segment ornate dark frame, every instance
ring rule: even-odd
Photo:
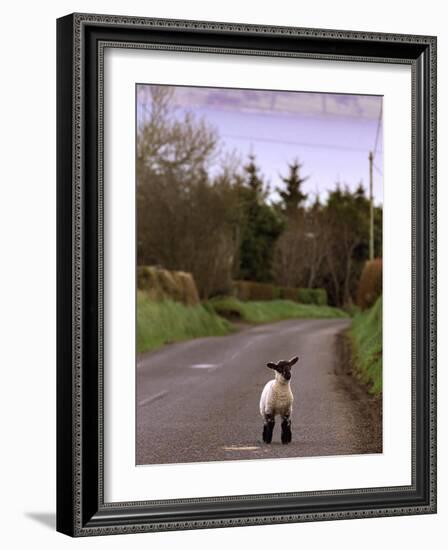
[[[167,20],[87,14],[73,14],[57,20],[57,279],[58,285],[57,334],[57,530],[72,536],[80,536],[247,525],[432,513],[436,512],[436,43],[435,37],[190,21]],[[412,68],[412,217],[412,284],[413,294],[412,411],[413,416],[412,481],[411,486],[302,493],[289,493],[159,501],[106,503],[103,496],[102,395],[103,381],[102,342],[102,259],[103,251],[102,108],[103,50],[110,47],[151,48],[187,51],[295,57],[352,61],[410,64]]]

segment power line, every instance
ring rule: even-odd
[[[375,158],[377,150],[378,142],[382,120],[382,102],[381,100],[380,108],[377,125],[376,135],[375,139],[375,143],[373,151],[373,158]]]
[[[374,163],[373,165],[376,170],[379,174],[379,175],[383,176],[382,170]]]
[[[378,168],[374,162],[375,156],[376,156],[381,124],[382,118],[382,103],[381,101],[377,125],[374,148],[373,151],[370,151],[368,156],[369,162],[369,195],[370,209],[369,232],[369,258],[372,262],[375,252],[374,247],[374,222],[373,177],[373,168],[380,172],[381,176],[382,176],[381,170]]]
[[[365,149],[352,147],[329,144],[325,144],[302,142],[295,141],[289,140],[283,140],[270,138],[266,138],[251,136],[245,136],[233,134],[222,134],[222,136],[234,139],[245,140],[250,141],[261,142],[274,143],[284,145],[291,145],[311,148],[322,149],[328,149],[346,151],[365,153]]]

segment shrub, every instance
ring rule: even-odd
[[[286,300],[290,300],[296,302],[298,302],[298,290],[297,288],[287,287],[282,287],[278,290],[280,290],[280,298]]]
[[[223,317],[229,319],[238,320],[244,318],[244,310],[243,303],[238,299],[234,297],[217,297],[212,299],[204,304],[208,311],[212,310],[211,311]]]
[[[301,288],[297,290],[297,298],[300,303],[307,304],[313,304],[314,302],[314,295],[312,289],[306,288]]]
[[[179,285],[176,281],[173,273],[167,270],[163,269],[157,269],[156,271],[158,286],[163,298],[169,298],[177,302],[182,302],[182,291]]]
[[[378,258],[366,262],[363,268],[358,286],[357,295],[357,305],[363,310],[364,310],[373,306],[382,293],[382,258]]]
[[[321,305],[323,306],[328,304],[327,293],[325,289],[317,288],[319,289],[306,288],[302,288],[297,290],[297,299],[300,303],[307,304]]]
[[[180,301],[187,305],[195,305],[199,304],[199,297],[195,282],[192,275],[189,273],[178,271],[172,273],[173,277],[181,293],[181,297]]]
[[[255,301],[251,301],[243,302],[233,297],[228,297],[224,298],[214,298],[208,302],[208,306],[211,306],[216,313],[231,320],[239,319],[251,323],[260,323],[273,322],[286,319],[327,318],[341,318],[348,317],[347,313],[339,309],[326,306],[307,305],[287,300]]]
[[[237,298],[244,301],[255,300],[273,300],[279,298],[279,289],[274,285],[267,283],[263,283],[248,281],[234,281],[234,293]]]
[[[278,287],[272,284],[247,281],[234,281],[233,286],[233,293],[236,298],[243,301],[265,301],[281,299],[297,302],[304,304],[321,305],[327,305],[327,293],[325,289],[296,288],[292,287]]]
[[[139,289],[150,288],[154,286],[155,282],[155,275],[154,271],[149,268],[145,266],[137,266],[137,288]]]
[[[304,288],[300,288],[297,292],[298,301],[301,303],[306,304],[310,304],[314,303],[314,297],[312,291],[312,289]]]
[[[246,281],[235,281],[234,280],[232,289],[235,296],[237,298],[241,300],[245,301],[249,300],[249,289],[250,283]]]
[[[155,301],[161,301],[167,299],[187,305],[195,305],[199,304],[199,298],[197,288],[193,276],[189,273],[178,271],[171,271],[153,266],[138,266],[137,271],[137,289],[144,291],[149,298]]]
[[[313,302],[317,305],[327,305],[328,303],[328,298],[326,289],[321,288],[313,289],[313,290],[315,298],[315,302]]]

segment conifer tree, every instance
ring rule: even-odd
[[[254,154],[249,154],[249,162],[244,166],[244,170],[246,175],[245,181],[248,187],[254,194],[257,200],[261,200],[265,198],[266,192],[264,189],[264,183],[262,179],[259,174],[259,169],[256,163],[256,159]]]
[[[239,258],[239,266],[238,277],[247,280],[268,282],[272,279],[272,255],[275,242],[281,233],[284,227],[282,218],[267,200],[268,190],[259,171],[255,156],[251,153],[248,164],[244,168],[244,183],[239,189],[244,222],[241,231],[241,240]]]
[[[281,177],[282,181],[286,184],[286,189],[278,191],[283,203],[282,206],[287,216],[293,215],[302,205],[309,195],[303,193],[302,188],[303,183],[307,181],[308,177],[300,177],[300,171],[302,166],[296,158],[289,166],[289,173],[287,177]]]

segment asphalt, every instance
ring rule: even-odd
[[[344,319],[329,320],[293,320],[247,328],[228,336],[203,338],[169,345],[155,352],[140,355],[137,364],[136,403],[137,423],[136,464],[179,463],[264,458],[342,455],[381,452],[381,447],[370,425],[372,420],[363,401],[363,392],[352,391],[341,368],[336,342],[338,334],[348,326],[349,321]],[[273,372],[266,367],[266,362],[289,358],[295,355],[299,355],[299,361],[292,369],[291,387],[294,395],[294,409],[292,419],[292,442],[288,445],[280,444],[280,421],[276,423],[272,445],[262,444],[262,421],[259,411],[259,398],[265,383],[272,378]]]

